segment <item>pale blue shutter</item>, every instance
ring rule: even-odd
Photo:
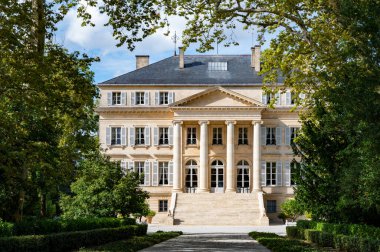
[[[266,145],[266,127],[261,127],[261,145]]]
[[[168,130],[169,144],[169,145],[173,145],[173,127],[169,127]]]
[[[149,92],[144,92],[144,105],[150,105],[149,102],[150,104],[149,97]]]
[[[169,92],[168,95],[168,103],[170,104],[174,102],[174,92]]]
[[[291,128],[290,127],[286,127],[285,130],[285,143],[286,145],[290,145]]]
[[[130,146],[134,146],[135,144],[135,128],[133,127],[131,127],[129,131],[129,140]]]
[[[151,184],[150,167],[150,163],[149,161],[145,161],[144,166],[144,186],[150,186]]]
[[[154,186],[158,186],[158,175],[159,177],[158,170],[158,163],[159,162],[155,161],[153,163],[153,181],[152,185]]]
[[[262,95],[262,102],[265,106],[267,103],[267,94],[263,92]]]
[[[169,185],[172,185],[173,183],[173,161],[170,161],[168,165],[169,165],[168,168],[169,171],[167,172],[169,173],[168,180]]]
[[[107,92],[107,102],[108,106],[112,106],[112,92]]]
[[[276,145],[282,145],[282,129],[281,127],[277,127],[276,130]]]
[[[276,164],[276,185],[278,186],[282,186],[282,163],[281,161],[277,161]]]
[[[108,127],[106,129],[106,145],[111,145],[111,129],[112,128]]]
[[[122,92],[121,95],[121,105],[127,105],[127,93],[126,92]]]
[[[275,95],[276,101],[276,105],[281,105],[281,99],[280,92],[277,92]]]
[[[288,91],[286,93],[286,105],[291,105],[291,93],[292,92]]]
[[[131,106],[137,105],[136,104],[136,92],[131,92]]]
[[[285,182],[285,186],[290,186],[291,176],[290,178],[291,174],[290,167],[290,163],[289,161],[285,161],[285,179],[283,180],[285,180],[284,184]]]
[[[127,128],[122,127],[121,130],[121,144],[122,146],[126,146],[127,144]]]
[[[261,163],[261,186],[266,186],[266,163],[267,162],[263,161]]]
[[[149,146],[151,145],[150,140],[151,140],[150,137],[151,139],[150,134],[150,127],[145,127],[145,145]]]
[[[159,92],[155,92],[155,105],[159,105]]]
[[[154,144],[156,147],[159,143],[159,139],[158,136],[159,132],[159,128],[157,127],[155,127],[154,130]]]

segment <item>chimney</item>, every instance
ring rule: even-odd
[[[149,65],[149,55],[136,55],[136,69],[140,69],[141,68]]]
[[[179,47],[179,69],[183,69],[184,67],[184,49],[183,47]]]
[[[256,72],[259,72],[261,69],[260,63],[261,53],[261,49],[260,45],[256,45],[255,48],[254,54],[255,53],[254,59],[255,57],[254,67]]]
[[[251,47],[251,67],[254,68],[255,66],[255,47]]]

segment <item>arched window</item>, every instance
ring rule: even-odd
[[[223,162],[219,160],[214,160],[211,164],[211,192],[223,192],[224,190],[224,169]]]
[[[185,181],[186,191],[190,193],[194,193],[195,192],[195,188],[197,188],[198,184],[198,176],[197,172],[198,172],[197,166],[197,162],[196,161],[191,159],[192,160],[187,161],[186,164],[186,169],[185,171],[186,177]]]
[[[250,184],[249,181],[249,165],[247,161],[246,160],[242,160],[237,163],[237,192],[244,193],[248,193],[249,191]]]
[[[211,165],[213,166],[217,166],[218,165],[223,166],[223,162],[219,160],[214,160]]]

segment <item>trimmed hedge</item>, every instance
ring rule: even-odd
[[[132,225],[130,226],[126,226],[115,228],[107,228],[90,230],[84,231],[66,232],[47,235],[17,236],[0,238],[0,251],[20,252],[27,251],[68,251],[81,248],[81,247],[98,245],[131,237],[136,235],[138,236],[145,235],[147,231],[147,225]]]
[[[120,219],[114,218],[81,218],[79,219],[38,219],[26,220],[19,223],[14,223],[0,222],[0,237],[8,236],[31,235],[36,235],[66,232],[89,230],[93,229],[108,228],[114,228],[123,226],[128,225],[136,225],[135,219],[129,218]]]

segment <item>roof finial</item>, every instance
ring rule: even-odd
[[[171,38],[174,43],[174,56],[178,55],[176,53],[176,49],[177,45],[176,47],[177,41],[179,38],[176,34],[176,30],[174,34]]]

